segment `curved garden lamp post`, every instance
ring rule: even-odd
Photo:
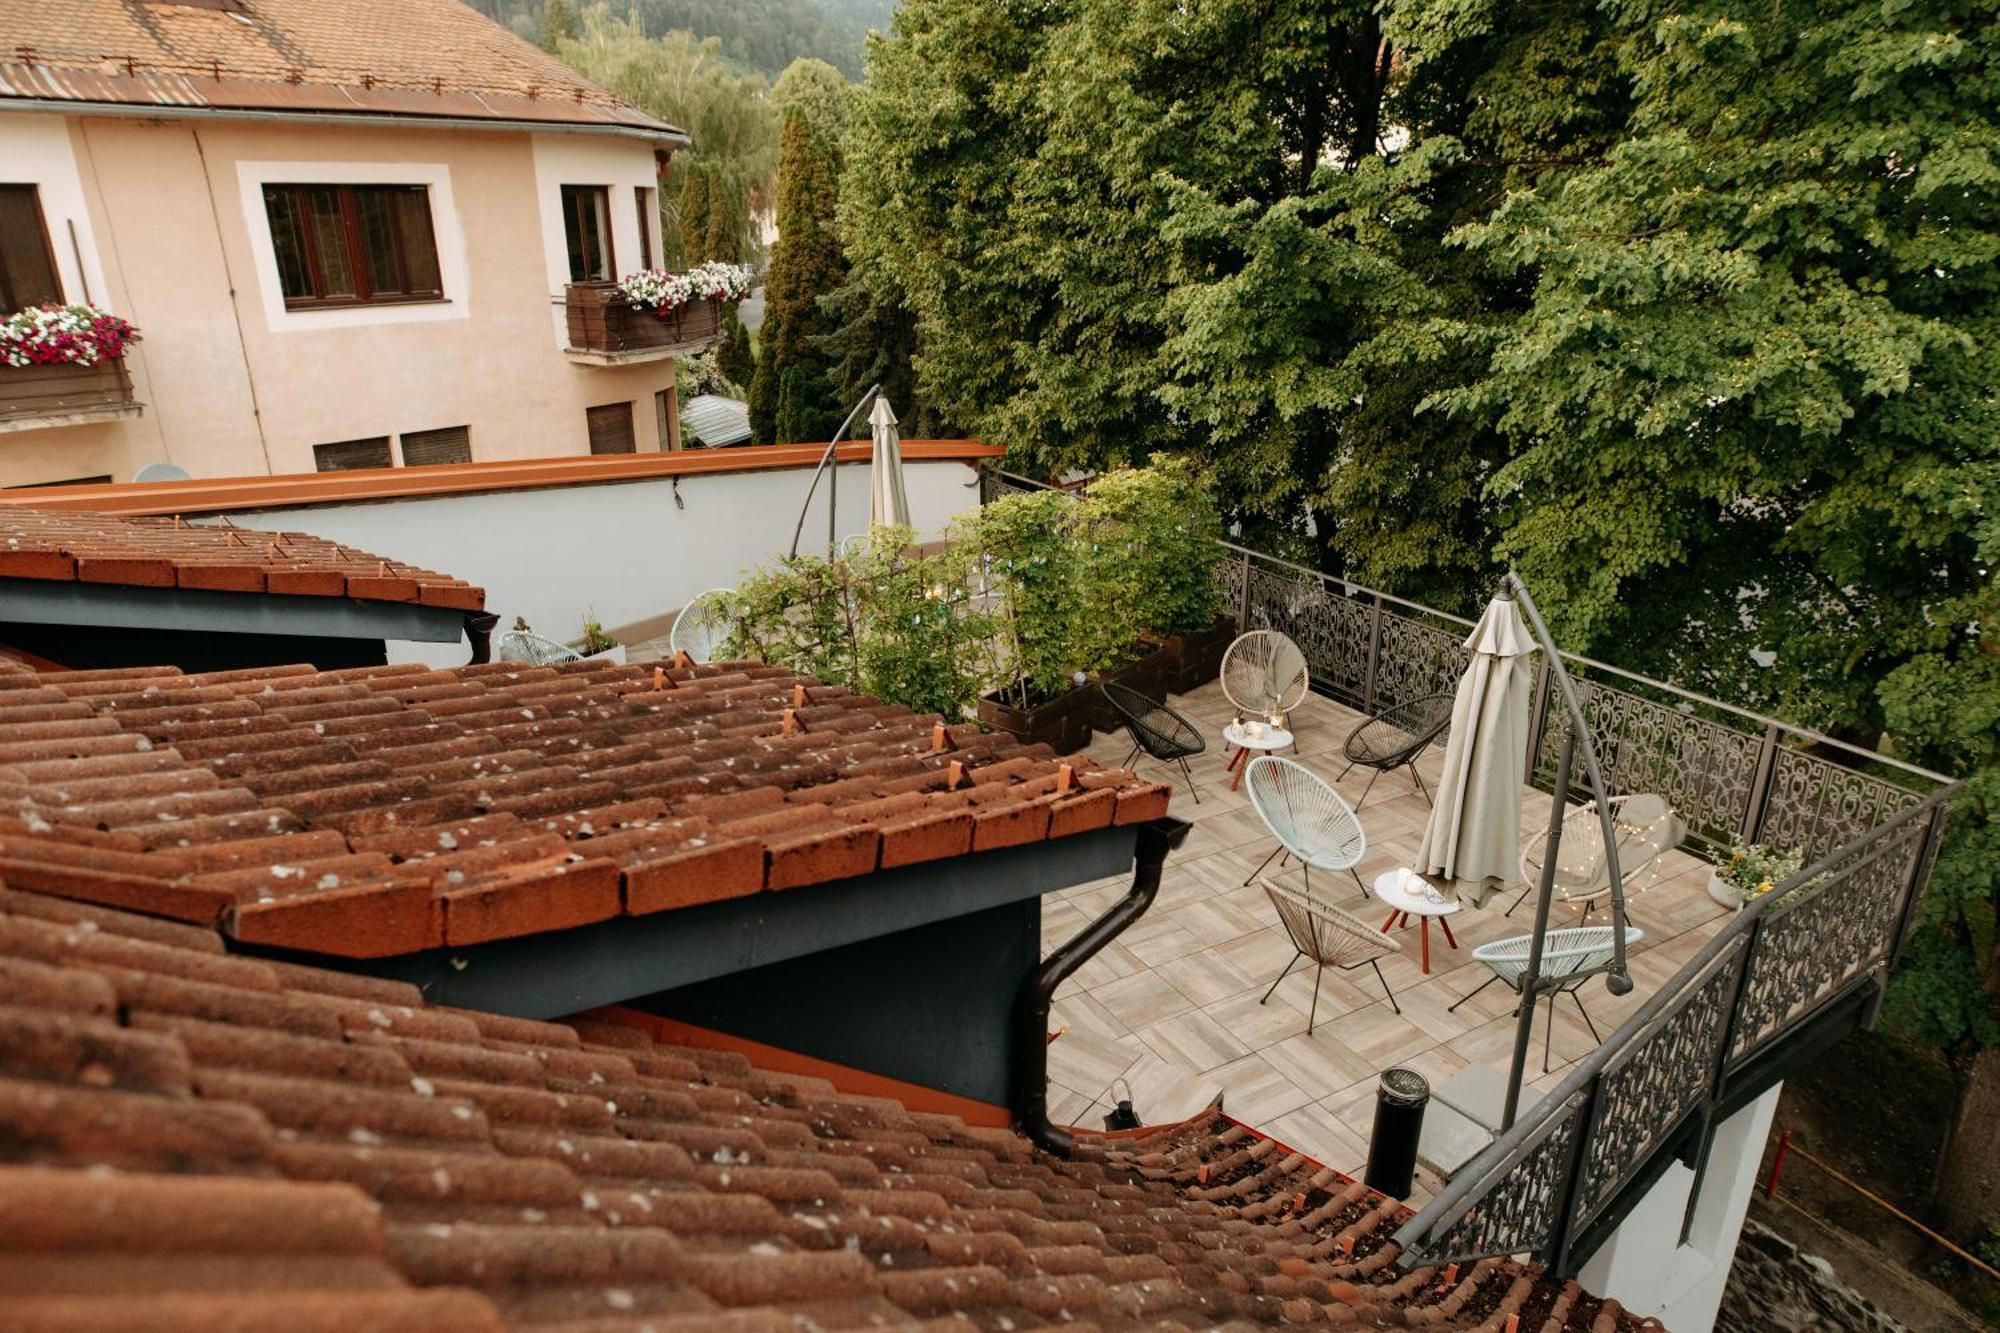
[[[1600,820],[1610,888],[1613,954],[1606,978],[1607,989],[1616,996],[1632,991],[1625,945],[1626,908],[1614,820],[1600,762],[1575,689],[1564,668],[1561,655],[1520,575],[1511,570],[1502,579],[1498,596],[1517,599],[1558,689],[1569,723],[1554,782],[1549,826],[1537,893],[1536,913],[1527,966],[1522,978],[1521,1002],[1500,1131],[1504,1132],[1515,1123],[1532,1029],[1556,868],[1571,777],[1577,752],[1581,748],[1585,774]]]

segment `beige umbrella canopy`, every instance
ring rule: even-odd
[[[877,395],[870,417],[872,432],[870,526],[891,525],[909,526],[911,522],[905,487],[897,419],[886,397]]]
[[[1456,690],[1447,747],[1433,809],[1418,851],[1417,870],[1455,881],[1475,905],[1492,887],[1517,877],[1522,793],[1528,736],[1534,642],[1524,626],[1512,597],[1504,592],[1494,598],[1465,644],[1474,654]]]

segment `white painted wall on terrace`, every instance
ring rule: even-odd
[[[259,529],[301,531],[464,579],[487,589],[487,605],[508,629],[518,614],[551,639],[578,639],[586,613],[612,627],[673,611],[711,587],[733,585],[746,570],[786,553],[810,477],[810,469],[681,476],[677,507],[672,478],[268,510],[230,515],[238,525]],[[978,507],[977,472],[959,460],[906,463],[906,486],[913,522],[925,539],[938,537],[952,516]],[[868,466],[857,462],[839,467],[839,535],[865,531],[868,517]],[[390,660],[452,665],[466,661],[465,645],[391,643]],[[824,552],[827,527],[825,479],[807,517],[801,550]]]

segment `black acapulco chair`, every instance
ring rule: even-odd
[[[1161,762],[1178,764],[1186,777],[1191,794],[1198,805],[1200,799],[1187,758],[1205,751],[1205,742],[1198,727],[1178,711],[1122,684],[1107,681],[1099,685],[1107,701],[1118,715],[1134,742],[1134,749],[1125,762],[1127,766],[1142,751]]]
[[[1349,762],[1339,776],[1343,777],[1357,764],[1375,769],[1355,806],[1363,804],[1375,780],[1385,773],[1406,766],[1419,791],[1431,799],[1416,766],[1416,760],[1449,725],[1455,696],[1442,692],[1387,709],[1363,721],[1350,732],[1343,745],[1343,757]]]

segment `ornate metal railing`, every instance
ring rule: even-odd
[[[1699,1142],[1731,1102],[1769,1081],[1762,1062],[1818,1018],[1857,998],[1869,1013],[1907,938],[1943,827],[1950,780],[1921,768],[1580,656],[1564,653],[1612,791],[1659,793],[1683,816],[1695,852],[1755,841],[1803,851],[1808,867],[1733,919],[1599,1048],[1450,1181],[1446,1189],[1397,1234],[1408,1262],[1450,1262],[1532,1252],[1567,1274],[1574,1270],[1667,1153]],[[1278,629],[1301,644],[1317,689],[1367,713],[1453,688],[1466,664],[1470,621],[1227,543],[1217,579],[1241,627]],[[1549,791],[1569,724],[1538,662],[1525,781]],[[1005,474],[988,472],[981,499],[1040,486]]]

